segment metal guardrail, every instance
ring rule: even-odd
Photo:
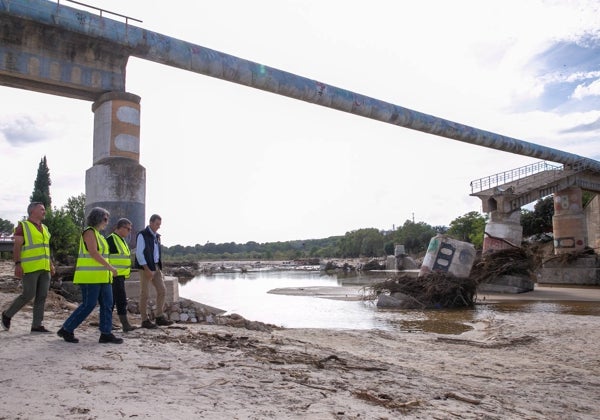
[[[545,161],[540,161],[533,164],[488,176],[477,180],[471,181],[471,194],[485,190],[501,185],[509,183],[541,172],[553,170],[554,171],[563,171],[565,166],[558,166],[552,165]]]
[[[128,24],[130,19],[131,20],[142,23],[143,21],[135,18],[124,15],[114,12],[99,8],[95,6],[73,0],[65,0],[69,2],[99,11],[100,18],[101,17],[102,17],[104,12],[115,16],[118,16],[125,19],[125,23]],[[60,0],[57,0],[57,4],[60,5]]]

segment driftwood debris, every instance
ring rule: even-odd
[[[514,248],[498,250],[491,253],[487,254],[476,260],[471,271],[470,277],[479,284],[493,281],[500,276],[508,275],[530,277],[534,278],[537,270],[545,263],[550,261],[554,261],[563,266],[571,264],[578,259],[588,257],[596,254],[594,249],[587,247],[583,250],[570,252],[557,255],[547,255],[548,249],[544,250],[541,246],[533,245],[535,246],[524,246],[520,248]]]
[[[512,348],[521,345],[526,345],[538,341],[535,337],[528,335],[518,337],[502,337],[487,341],[478,341],[463,339],[448,337],[437,337],[436,340],[447,343],[466,345],[489,349]]]
[[[541,267],[544,256],[543,249],[538,246],[525,246],[520,248],[513,248],[498,250],[477,258],[474,263],[468,278],[457,278],[448,273],[436,272],[415,278],[410,277],[404,273],[399,273],[383,282],[371,285],[367,290],[368,298],[374,299],[383,293],[394,296],[394,294],[401,295],[406,308],[449,308],[472,307],[476,299],[477,285],[484,283],[490,283],[504,275],[534,277],[534,273]],[[588,252],[573,254],[566,254],[560,258],[565,264],[574,259],[588,254]]]
[[[89,365],[88,365],[84,366],[82,366],[82,369],[90,371],[107,370],[114,370],[114,368],[110,366]]]
[[[596,255],[595,249],[587,247],[582,250],[573,252],[556,255],[546,258],[544,262],[553,261],[557,261],[561,265],[568,265],[572,263],[576,260],[583,257],[587,257],[592,255]]]
[[[470,278],[478,284],[492,281],[497,278],[504,275],[513,275],[532,276],[535,271],[541,264],[541,258],[534,248],[514,248],[498,250],[483,256],[475,261],[471,271]]]
[[[362,370],[369,371],[384,371],[389,370],[385,367],[380,367],[364,365],[350,365],[344,360],[335,355],[331,355],[327,357],[319,360],[314,363],[317,368],[323,369],[327,367],[326,363],[332,361],[339,363],[341,368],[350,369]]]
[[[469,403],[475,405],[479,405],[481,402],[481,400],[474,398],[468,397],[455,392],[446,392],[444,396],[446,399],[451,398],[461,401]]]
[[[377,393],[371,390],[362,389],[354,391],[353,394],[356,398],[369,402],[373,404],[380,405],[392,409],[404,409],[413,408],[420,405],[420,401],[416,400],[406,401],[399,401],[393,397],[387,394]]]
[[[142,369],[157,370],[169,370],[172,369],[168,366],[163,366],[145,365],[138,365],[138,368]]]
[[[382,293],[388,293],[392,295],[398,292],[419,303],[420,307],[425,308],[444,308],[473,307],[475,299],[477,283],[472,278],[459,278],[446,273],[441,273],[435,272],[416,278],[404,273],[400,273],[395,275],[386,281],[374,284],[369,287],[371,294],[375,297]]]

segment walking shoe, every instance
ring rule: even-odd
[[[122,327],[123,332],[127,332],[132,331],[136,329],[136,327],[131,325],[129,322],[126,314],[122,315],[119,315],[119,317]]]
[[[10,317],[6,316],[4,312],[2,312],[2,325],[3,329],[7,331],[10,329],[11,319]]]
[[[137,329],[137,327],[130,325],[123,325],[122,327],[122,331],[125,332],[133,331]]]
[[[173,324],[173,321],[168,320],[164,315],[163,316],[157,317],[156,316],[155,322],[156,320],[156,325],[163,326],[168,326]]]
[[[141,328],[154,329],[158,328],[157,327],[157,325],[153,323],[149,320],[144,320],[141,325]]]
[[[79,341],[74,335],[74,333],[69,332],[65,330],[65,329],[61,327],[61,328],[57,333],[57,335],[61,337],[67,342],[74,343],[78,343]]]
[[[99,339],[99,343],[110,343],[119,344],[123,343],[123,339],[115,336],[115,335],[111,333],[109,334],[101,334]]]
[[[43,326],[43,325],[40,326],[31,328],[31,332],[48,333],[50,333],[50,331]]]

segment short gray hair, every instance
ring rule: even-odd
[[[92,209],[87,217],[86,222],[88,226],[95,227],[99,226],[104,220],[104,219],[109,217],[110,213],[106,209],[99,207],[94,207]]]
[[[28,215],[31,215],[32,211],[38,206],[41,205],[45,207],[43,202],[32,202],[28,205],[27,210]]]

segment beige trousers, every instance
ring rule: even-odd
[[[139,308],[142,321],[148,319],[148,299],[150,283],[154,286],[157,295],[156,300],[156,318],[164,315],[164,308],[166,291],[166,287],[163,278],[162,270],[157,269],[150,278],[146,275],[146,271],[142,271],[140,278],[140,291]]]

